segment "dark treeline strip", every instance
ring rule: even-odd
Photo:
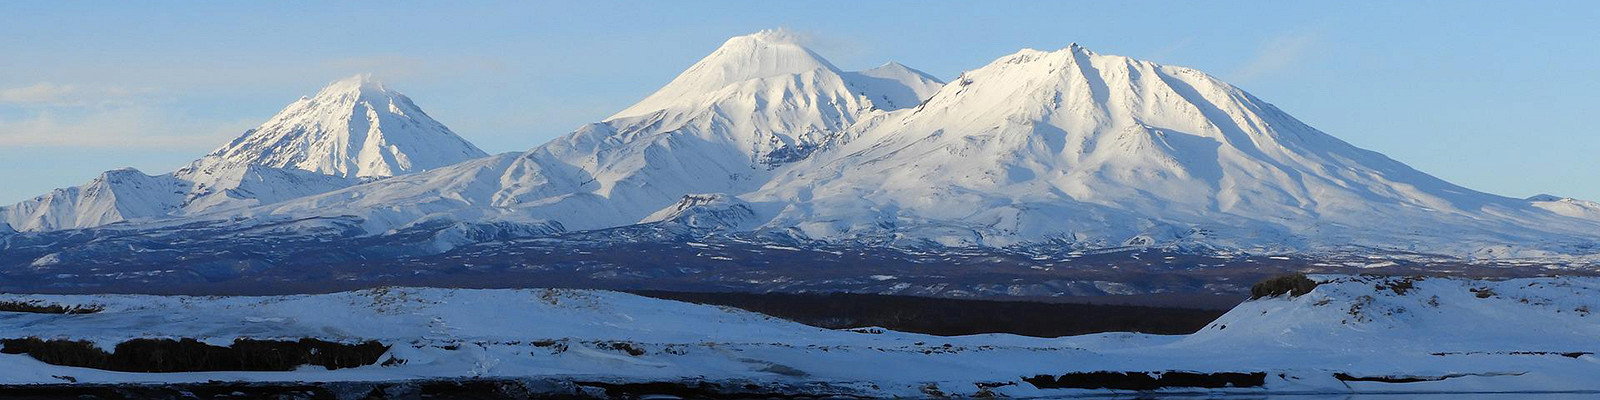
[[[345,344],[306,338],[296,341],[282,341],[239,339],[227,347],[211,345],[191,339],[133,339],[120,343],[109,353],[86,341],[49,340],[30,337],[0,340],[0,354],[25,354],[49,364],[128,372],[260,371],[290,371],[302,365],[316,365],[330,369],[349,368],[373,364],[388,351],[388,346],[372,341],[359,344]]]
[[[33,313],[56,314],[87,314],[99,312],[103,310],[101,307],[93,305],[81,305],[65,306],[57,304],[50,304],[34,301],[25,302],[23,301],[0,301],[0,312],[16,312]]]
[[[1078,389],[1156,390],[1166,388],[1228,388],[1259,387],[1265,384],[1266,372],[1219,372],[1209,373],[1178,371],[1156,372],[1120,372],[1100,371],[1098,372],[1075,372],[1057,376],[1040,375],[1023,380],[1041,389],[1067,388]]]
[[[644,296],[695,303],[734,307],[818,327],[833,329],[876,326],[899,331],[948,336],[987,333],[1005,333],[1041,337],[1054,337],[1106,332],[1136,332],[1158,334],[1188,334],[1199,330],[1223,314],[1225,310],[1138,306],[978,300],[861,294],[796,294],[774,293],[633,291]]]

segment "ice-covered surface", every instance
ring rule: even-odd
[[[614,292],[573,290],[467,290],[392,288],[330,294],[272,297],[202,297],[5,295],[0,300],[101,305],[100,313],[71,315],[0,313],[3,336],[84,339],[108,346],[133,337],[187,337],[224,345],[239,337],[264,339],[313,337],[339,341],[378,340],[392,346],[388,355],[405,363],[326,371],[316,366],[291,372],[121,373],[47,365],[23,355],[0,355],[0,384],[60,383],[65,375],[83,382],[317,381],[384,380],[461,377],[564,377],[618,381],[745,380],[775,384],[826,382],[852,394],[926,396],[933,388],[944,394],[973,395],[985,390],[1012,396],[1073,394],[1084,390],[1038,389],[1024,378],[1096,371],[1266,372],[1264,387],[1209,390],[1216,392],[1298,392],[1599,391],[1600,317],[1600,280],[1589,278],[1547,278],[1494,281],[1473,280],[1314,276],[1323,283],[1308,295],[1259,299],[1242,304],[1199,333],[1183,337],[1116,333],[1057,338],[988,335],[941,337],[877,330],[837,331],[814,328],[737,310],[652,299]],[[1412,384],[1362,381],[1369,378],[1413,379]]]

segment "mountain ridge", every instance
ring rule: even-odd
[[[1368,248],[1489,258],[1526,257],[1593,251],[1600,226],[1533,207],[1528,201],[1481,193],[1449,183],[1319,131],[1242,90],[1196,70],[1095,53],[1075,44],[1056,51],[1025,49],[968,72],[909,107],[879,109],[871,94],[828,107],[776,113],[760,104],[809,105],[860,89],[833,65],[795,42],[774,40],[766,32],[732,39],[636,106],[516,157],[519,184],[495,186],[490,208],[420,210],[425,197],[387,204],[379,199],[350,208],[340,198],[382,196],[382,182],[261,211],[293,216],[326,208],[359,215],[362,208],[413,209],[400,214],[493,216],[491,220],[557,221],[575,231],[680,219],[715,230],[767,232],[811,240],[953,246],[1010,246],[1056,240],[1084,247],[1175,244],[1275,252]],[[769,60],[791,62],[786,70]],[[682,204],[692,198],[719,200]]]
[[[948,84],[894,62],[866,71],[843,71],[780,30],[732,38],[635,105],[525,152],[500,154],[326,192],[210,215],[243,222],[329,217],[354,220],[370,236],[454,223],[529,225],[528,232],[587,231],[637,225],[762,237],[895,246],[1010,247],[1049,243],[1075,249],[1163,246],[1249,253],[1382,252],[1493,259],[1600,255],[1600,222],[1548,207],[1554,201],[1516,199],[1468,190],[1322,132],[1241,89],[1197,70],[1094,52],[1076,44],[1054,51],[1024,49],[964,73]]]
[[[804,158],[856,121],[886,112],[870,99],[885,95],[871,91],[893,88],[892,84],[853,85],[846,73],[776,30],[732,38],[645,99],[601,122],[584,125],[573,132],[519,154],[495,156],[496,162],[469,163],[403,179],[379,182],[251,211],[253,215],[339,214],[368,216],[371,229],[380,231],[406,227],[412,221],[443,217],[472,218],[535,223],[562,218],[561,225],[574,231],[634,224],[692,192],[742,192],[753,190],[784,165]],[[371,208],[383,208],[383,216],[372,215]],[[435,202],[431,190],[445,198]]]

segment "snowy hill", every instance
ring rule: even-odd
[[[160,219],[272,203],[308,196],[354,185],[360,181],[420,171],[486,155],[425,114],[403,95],[388,90],[365,74],[331,83],[314,97],[297,100],[260,127],[250,130],[234,141],[172,173],[152,176],[131,168],[109,171],[82,186],[63,188],[11,206],[0,207],[0,221],[22,231],[41,231],[95,227],[123,221]]]
[[[1111,333],[1056,338],[1037,338],[1000,334],[942,337],[875,329],[825,330],[728,308],[667,301],[607,291],[533,289],[505,290],[385,288],[331,294],[257,297],[173,297],[130,295],[0,295],[0,301],[99,311],[85,314],[0,313],[1,340],[26,338],[84,340],[105,351],[137,351],[116,344],[143,338],[188,338],[222,349],[239,339],[295,341],[307,337],[343,344],[376,341],[385,348],[367,365],[333,370],[312,366],[278,372],[129,373],[46,364],[10,348],[0,358],[0,384],[88,383],[245,381],[264,382],[389,382],[414,379],[499,379],[525,382],[533,392],[574,390],[573,382],[652,383],[659,387],[682,385],[828,397],[1041,396],[1155,392],[1260,394],[1595,391],[1600,320],[1591,310],[1600,309],[1600,283],[1590,277],[1489,280],[1313,276],[1320,284],[1304,295],[1267,297],[1243,303],[1196,334],[1177,336]],[[1143,379],[1115,379],[1126,373]]]
[[[1534,206],[1558,214],[1571,217],[1600,221],[1600,202],[1541,194],[1528,199]]]

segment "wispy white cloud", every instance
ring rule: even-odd
[[[1319,34],[1304,32],[1294,32],[1279,35],[1271,38],[1264,42],[1254,56],[1248,60],[1232,74],[1232,79],[1242,82],[1246,82],[1268,76],[1294,66],[1303,60],[1308,51],[1315,47],[1319,41]]]
[[[184,149],[202,151],[214,148],[239,134],[260,121],[207,121],[171,115],[157,108],[138,106],[99,108],[85,112],[62,112],[58,110],[48,110],[20,118],[0,118],[0,147],[124,148],[133,149]]]
[[[1146,58],[1153,61],[1160,62],[1166,61],[1174,54],[1188,47],[1194,41],[1194,37],[1183,37],[1147,55]]]
[[[118,86],[95,86],[67,85],[48,82],[40,82],[28,86],[8,88],[0,88],[0,103],[35,106],[88,106],[127,102],[132,96],[148,94],[148,90],[136,90]]]

